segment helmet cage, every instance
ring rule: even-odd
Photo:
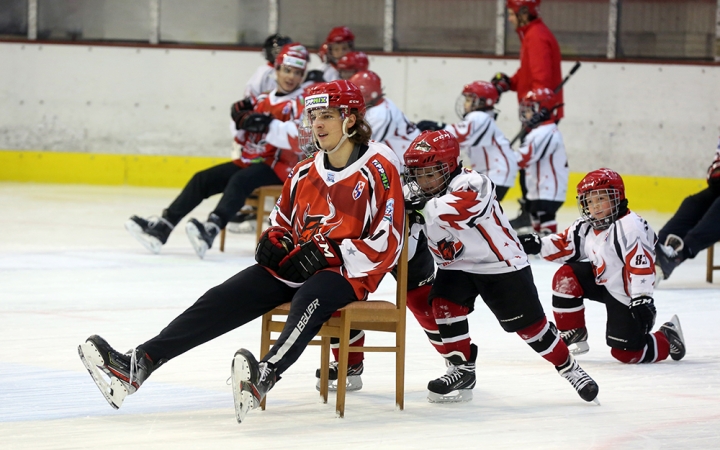
[[[451,175],[451,171],[448,162],[441,161],[429,166],[422,166],[416,167],[410,166],[406,166],[405,171],[405,179],[411,194],[415,197],[419,197],[428,200],[435,197],[443,195],[446,191]],[[423,180],[423,185],[418,181],[419,177]],[[424,189],[422,185],[431,187]],[[422,145],[423,143],[418,144],[418,146]]]
[[[581,215],[595,230],[604,230],[617,220],[620,212],[623,196],[620,190],[615,188],[604,188],[585,191],[578,194],[577,199],[578,208]],[[607,201],[608,206],[602,209],[593,206]]]
[[[495,103],[491,100],[481,97],[476,94],[469,92],[464,92],[456,99],[455,111],[459,118],[463,119],[468,113],[475,111],[481,111],[488,112],[495,111],[494,106]],[[468,98],[472,98],[470,109],[466,111],[465,106]]]

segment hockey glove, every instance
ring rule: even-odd
[[[273,226],[264,231],[257,245],[255,255],[255,259],[259,265],[269,268],[277,272],[281,261],[293,250],[294,245],[292,237],[289,231],[282,227],[277,226]]]
[[[338,244],[318,233],[308,241],[294,248],[281,262],[277,272],[280,277],[286,280],[299,283],[304,282],[319,270],[329,267],[341,266],[343,261]]]
[[[235,123],[236,129],[239,129],[243,119],[253,110],[253,105],[251,99],[247,97],[235,103],[231,106],[231,118]]]
[[[510,79],[506,74],[499,72],[494,75],[494,76],[491,80],[491,82],[498,92],[499,95],[511,89],[510,84],[511,84]]]
[[[654,303],[653,298],[648,296],[643,295],[632,299],[630,303],[630,311],[633,317],[639,325],[642,331],[646,334],[650,332],[654,325],[656,317],[656,309]]]
[[[262,134],[267,133],[270,124],[275,117],[261,113],[250,113],[243,118],[240,125],[240,129],[253,133],[258,133]]]
[[[440,130],[445,128],[446,124],[444,123],[431,120],[423,120],[415,124],[416,128],[422,132],[427,130],[434,131]]]
[[[707,182],[709,187],[714,191],[720,191],[720,160],[715,160],[708,169],[707,178]]]
[[[424,208],[427,201],[423,198],[419,197],[413,197],[404,201],[406,213],[408,214],[409,225],[411,226],[415,224],[424,224],[425,220],[423,215],[421,211]]]
[[[549,120],[551,117],[550,111],[546,108],[541,108],[540,111],[536,112],[529,120],[526,124],[526,128],[530,130],[535,128],[542,123]]]
[[[540,253],[542,246],[541,241],[539,235],[535,233],[527,234],[518,235],[518,238],[526,254],[531,255],[535,255]]]

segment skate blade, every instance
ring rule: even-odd
[[[246,359],[240,355],[236,355],[233,360],[231,368],[231,373],[234,403],[237,422],[242,423],[249,411],[260,405],[256,403],[255,397],[252,392],[252,384],[250,383],[251,373],[250,367]]]
[[[124,225],[127,231],[140,243],[148,250],[155,254],[159,254],[163,244],[158,239],[153,236],[150,236],[143,232],[142,228],[135,222],[131,220],[127,220]]]
[[[679,319],[677,315],[673,315],[673,316],[670,320],[670,322],[674,324],[681,341],[684,343],[685,342],[683,333],[681,325]]]
[[[106,372],[99,367],[104,366],[104,361],[100,353],[92,343],[87,342],[78,346],[78,352],[81,360],[91,376],[100,391],[111,406],[115,409],[119,409],[128,393],[127,389],[124,385],[117,377],[109,376],[110,384],[106,379]]]
[[[599,406],[601,406],[601,404],[598,397],[594,397],[596,398],[592,400],[592,402]]]
[[[578,343],[573,343],[568,346],[568,348],[571,354],[575,356],[584,354],[589,352],[589,346],[587,342],[576,342]]]
[[[362,376],[356,375],[352,376],[348,376],[346,384],[346,392],[358,391],[362,389],[363,385],[361,377]],[[337,380],[328,380],[328,390],[332,392],[336,392],[338,388],[337,384]],[[320,392],[320,379],[318,378],[316,382],[316,390]]]
[[[471,389],[462,389],[453,391],[447,394],[441,394],[429,392],[427,398],[430,403],[457,403],[468,402],[473,399],[473,394]]]
[[[238,234],[253,233],[256,231],[256,223],[254,219],[248,221],[248,220],[241,222],[232,222],[228,223],[226,227],[226,231]]]
[[[199,258],[204,259],[205,254],[208,249],[207,243],[201,238],[200,232],[196,226],[191,222],[186,223],[186,233],[195,251]]]

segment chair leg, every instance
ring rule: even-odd
[[[405,367],[405,329],[399,325],[396,331],[396,388],[396,407],[400,410],[404,410],[404,389]]]
[[[261,358],[269,352],[270,348],[271,333],[269,330],[269,323],[272,319],[272,315],[268,313],[262,316],[261,331],[261,339],[260,352],[259,354]],[[267,396],[260,402],[261,410],[265,410]]]
[[[342,324],[341,327],[341,333],[339,348],[338,372],[336,405],[336,413],[339,418],[344,418],[347,377],[350,331],[350,322],[345,312],[344,311],[341,315]]]
[[[256,222],[256,242],[260,242],[259,241],[262,234],[265,221],[265,198],[266,196],[262,187],[260,190],[258,197],[257,213]]]
[[[707,252],[706,275],[706,280],[709,284],[713,282],[714,260],[714,244],[707,248]]]
[[[224,227],[220,232],[220,243],[219,250],[222,252],[224,252],[225,244],[226,230]]]
[[[320,394],[324,403],[326,404],[328,400],[328,392],[330,356],[331,350],[330,337],[321,337],[321,360],[320,371],[321,375],[320,382]]]

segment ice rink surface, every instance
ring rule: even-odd
[[[226,253],[219,253],[217,241],[204,260],[198,260],[185,236],[183,220],[159,255],[150,254],[125,231],[123,224],[129,216],[158,214],[180,192],[176,189],[0,183],[0,449],[254,448],[357,448],[699,449],[720,448],[720,272],[714,286],[705,282],[705,252],[680,266],[655,292],[659,324],[678,313],[688,346],[686,359],[649,365],[622,365],[611,357],[604,338],[605,309],[598,303],[586,303],[590,351],[577,359],[600,386],[600,406],[583,402],[568,382],[514,334],[505,334],[482,302],[470,317],[471,335],[479,350],[474,400],[463,404],[429,404],[426,399],[426,382],[443,374],[446,369],[412,316],[408,314],[405,411],[394,409],[394,364],[391,354],[367,354],[363,390],[348,394],[345,419],[335,418],[334,395],[323,405],[314,386],[320,351],[311,346],[269,394],[267,411],[251,411],[242,426],[235,422],[231,388],[227,383],[232,355],[240,346],[258,352],[261,327],[258,320],[178,357],[161,368],[116,411],[107,404],[78,358],[77,345],[97,333],[122,352],[150,338],[206,291],[253,262],[253,234],[228,234]],[[532,268],[545,310],[551,316],[551,278],[558,265],[532,258]],[[394,282],[388,277],[374,297],[394,298]],[[670,215],[641,213],[657,231]],[[559,218],[562,228],[578,215],[573,205],[563,209]],[[204,202],[191,216],[204,220],[217,198]],[[387,342],[389,336],[369,333],[367,343]],[[513,218],[517,210],[511,202],[506,213]]]

